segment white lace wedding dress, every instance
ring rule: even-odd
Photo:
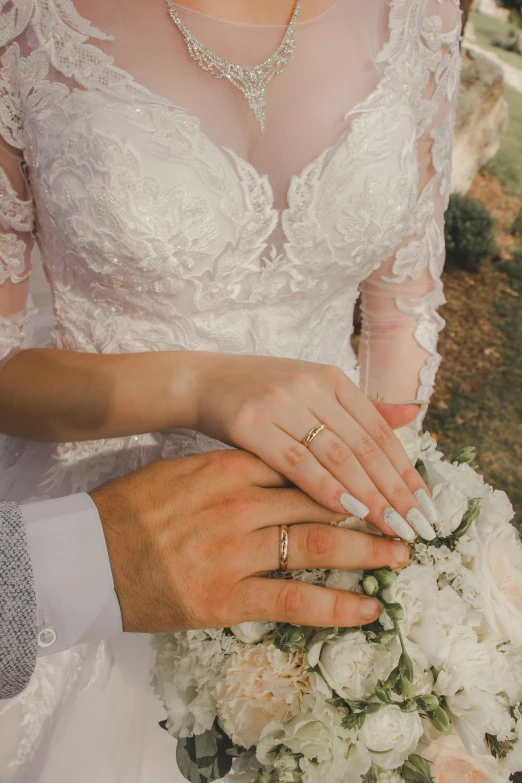
[[[189,349],[270,355],[337,364],[368,393],[391,401],[431,394],[438,361],[435,344],[442,322],[435,309],[444,301],[440,279],[444,258],[443,214],[449,197],[454,107],[459,79],[460,12],[457,0],[336,0],[317,17],[297,24],[297,56],[267,89],[267,130],[263,136],[243,95],[230,83],[213,79],[193,61],[162,0],[0,0],[0,44],[3,48],[0,88],[1,165],[0,184],[0,360],[22,347],[32,308],[26,306],[32,241],[36,239],[52,291],[56,349],[109,353]],[[18,698],[0,705],[0,780],[28,783],[159,783],[176,781],[175,742],[156,726],[163,712],[148,690],[148,638],[128,636],[114,643],[86,645],[39,660],[32,682]],[[0,497],[18,500],[80,492],[152,460],[213,448],[215,443],[193,432],[172,431],[134,437],[59,446],[3,441]],[[285,28],[238,24],[212,18],[178,6],[183,21],[209,47],[232,62],[251,65],[266,60],[279,46]],[[355,301],[361,293],[364,319],[358,367],[350,342]]]

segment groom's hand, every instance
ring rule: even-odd
[[[328,523],[342,520],[297,489],[287,487],[285,479],[254,456],[241,451],[222,451],[156,463],[90,493],[100,513],[126,632],[160,632],[235,625],[247,621],[273,621],[327,627],[350,627],[373,622],[380,614],[380,603],[363,595],[310,585],[300,581],[266,578],[267,574],[279,568],[280,525],[289,525],[289,568],[373,569],[385,566],[400,567],[408,561],[408,548],[401,542],[335,527]]]

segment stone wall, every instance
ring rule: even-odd
[[[498,151],[503,133],[507,128],[509,117],[508,105],[504,97],[504,79],[502,69],[488,58],[471,50],[463,49],[463,58],[460,95],[458,99],[453,161],[452,190],[466,193],[480,168],[486,164]]]

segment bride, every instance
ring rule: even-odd
[[[232,445],[251,451],[332,511],[368,512],[368,519],[384,533],[412,539],[432,511],[421,481],[369,398],[391,402],[430,397],[439,360],[436,352],[444,245],[443,216],[449,198],[454,109],[459,79],[460,10],[457,0],[187,0],[2,0],[0,7],[1,71],[0,284],[0,429],[4,434],[0,497],[21,500],[83,492],[146,463]],[[0,780],[29,783],[159,783],[177,780],[174,742],[156,727],[163,714],[149,692],[147,639],[129,636],[112,643],[86,644],[40,660],[28,689],[0,708]],[[53,294],[54,347],[26,349],[33,311],[27,300],[32,241],[36,241]],[[355,301],[362,295],[363,327],[358,361],[350,345]],[[300,442],[320,422],[327,427],[307,450]]]

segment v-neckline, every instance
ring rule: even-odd
[[[205,144],[217,151],[227,159],[230,152],[225,146],[214,142],[201,128],[199,117],[190,113],[186,108],[155,92],[140,82],[128,71],[115,64],[114,57],[106,53],[92,41],[96,40],[92,33],[97,31],[102,39],[115,41],[116,37],[95,26],[92,22],[77,11],[74,0],[61,0],[62,4],[69,3],[79,21],[89,28],[91,34],[86,34],[87,43],[82,44],[93,47],[100,55],[107,69],[123,78],[126,84],[152,102],[162,104],[170,110],[184,114],[189,122],[198,123],[200,135]],[[330,167],[338,150],[349,143],[354,134],[358,117],[356,116],[350,125],[342,131],[336,142],[323,150],[302,168],[299,174],[291,174],[288,188],[285,195],[286,205],[283,209],[276,209],[274,195],[271,183],[267,180],[271,201],[271,206],[281,217],[291,209],[291,194],[298,182],[302,180],[309,171],[328,157]],[[362,113],[368,104],[374,105],[378,96],[384,92],[390,76],[391,62],[384,57],[392,38],[392,20],[396,3],[401,0],[389,0],[389,7],[387,25],[387,36],[375,57],[375,62],[385,60],[382,75],[373,89],[360,101],[345,113],[344,119],[353,114],[357,115]],[[237,153],[232,153],[240,167],[244,167],[252,172],[260,182],[264,177],[253,164]],[[98,86],[89,88],[114,94],[110,86],[102,87]],[[336,1],[326,12],[338,4]],[[83,88],[77,88],[80,93]]]

